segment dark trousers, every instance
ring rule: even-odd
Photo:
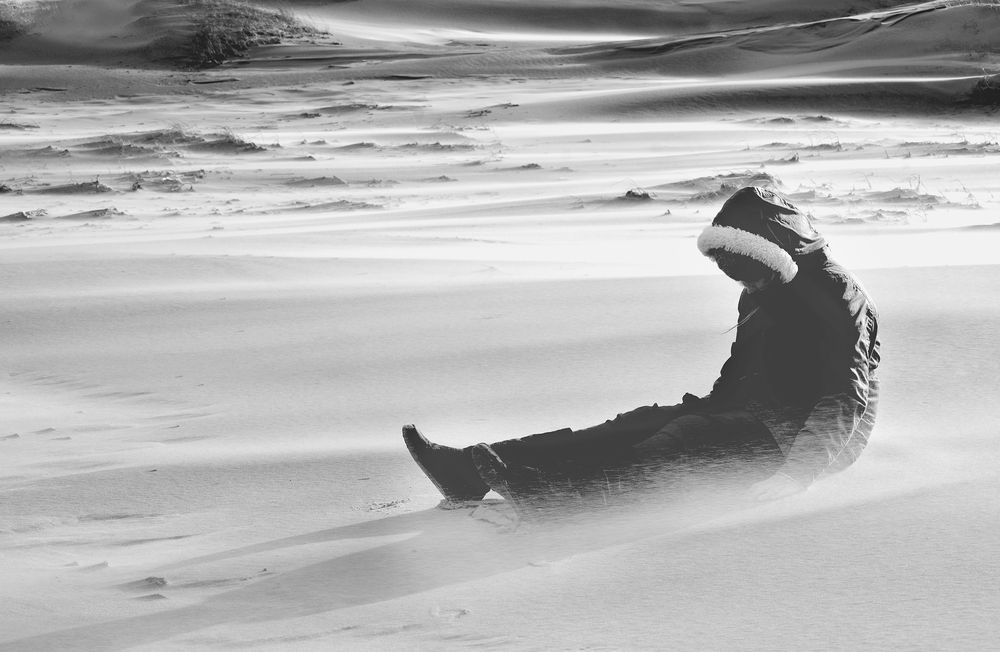
[[[766,473],[774,472],[783,460],[783,456],[767,428],[746,410],[738,409],[717,412],[700,410],[694,411],[687,405],[661,406],[655,404],[624,413],[599,425],[580,430],[563,429],[495,443],[490,445],[504,461],[511,465],[530,468],[542,474],[566,479],[607,478],[611,476],[629,481],[643,481],[685,465],[705,468],[728,464],[735,466],[752,466]]]

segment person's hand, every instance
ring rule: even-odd
[[[779,472],[764,480],[751,485],[749,492],[750,497],[760,501],[764,501],[775,500],[796,494],[802,491],[806,488],[803,484],[782,472]]]

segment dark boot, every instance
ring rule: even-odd
[[[460,449],[432,443],[421,434],[414,425],[405,425],[402,430],[404,441],[415,462],[449,502],[457,503],[481,500],[490,489],[483,481],[473,463],[469,449]]]

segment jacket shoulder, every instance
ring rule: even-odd
[[[857,331],[866,328],[866,323],[877,321],[877,310],[874,303],[857,278],[844,267],[832,260],[827,260],[823,265],[811,270],[801,286],[800,297],[819,318],[823,322],[837,330]]]
[[[821,269],[821,277],[826,288],[832,297],[863,309],[862,312],[869,312],[877,316],[877,309],[870,295],[856,276],[834,260],[829,260]]]

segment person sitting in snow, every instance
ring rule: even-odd
[[[649,468],[668,474],[671,460],[741,458],[738,451],[753,451],[752,464],[767,470],[767,477],[750,485],[749,493],[759,499],[774,499],[800,492],[822,475],[842,470],[857,459],[871,435],[878,403],[877,369],[880,359],[876,307],[854,276],[830,257],[827,242],[798,209],[770,189],[746,186],[733,194],[697,240],[700,251],[715,262],[724,274],[745,286],[739,300],[739,320],[731,354],[707,397],[686,394],[678,405],[640,407],[594,427],[578,430],[567,429],[459,449],[431,443],[412,425],[403,426],[403,438],[415,461],[450,503],[481,500],[491,488],[516,505],[541,501],[570,487],[579,493],[598,485],[604,492],[613,485],[624,491],[650,477]]]

